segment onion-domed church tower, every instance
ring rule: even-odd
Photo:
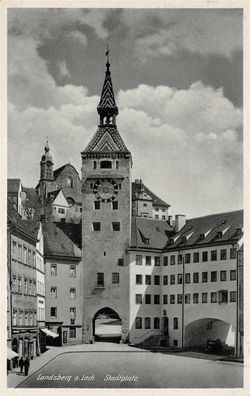
[[[52,184],[54,180],[53,169],[53,159],[51,154],[50,153],[50,148],[47,139],[46,144],[44,149],[45,151],[41,158],[40,165],[40,179],[39,184],[38,193],[42,201],[44,200],[47,195],[47,194],[52,188]]]
[[[119,133],[116,124],[116,118],[118,111],[114,95],[111,77],[109,58],[107,52],[106,72],[100,100],[97,110],[100,118],[98,129],[82,154],[82,225],[83,275],[83,294],[84,341],[88,343],[95,334],[95,319],[100,311],[113,310],[122,321],[122,338],[126,339],[128,334],[129,296],[129,268],[126,250],[130,246],[131,226],[131,174],[132,160],[131,155]]]

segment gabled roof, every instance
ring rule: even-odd
[[[7,203],[7,221],[11,223],[14,227],[22,233],[24,233],[26,236],[31,237],[35,242],[37,238],[37,233],[34,232],[34,229],[31,223],[31,222],[22,219],[18,212],[15,209],[11,201],[8,198]]]
[[[55,222],[56,226],[62,230],[72,241],[77,247],[81,248],[82,246],[82,227],[81,223],[73,223],[59,222]]]
[[[37,193],[35,189],[33,188],[31,188],[23,187],[22,190],[23,191],[26,193],[25,206],[29,208],[33,208],[35,209],[39,207],[40,205],[39,198]]]
[[[66,164],[65,164],[59,168],[55,170],[54,170],[53,174],[54,178],[57,178],[61,172],[65,169],[65,167],[69,166],[73,168],[73,169],[77,174],[79,178],[79,174],[76,169],[72,164],[68,163]]]
[[[229,242],[236,241],[242,237],[243,221],[243,210],[210,215],[186,220],[185,226],[175,235],[171,239],[166,246],[167,249],[176,249],[177,247],[182,248],[194,246],[200,246],[209,244],[213,245]]]
[[[83,152],[124,152],[128,153],[129,152],[118,131],[116,126],[112,125],[99,126],[99,127],[91,140]]]
[[[169,233],[171,233],[172,229],[166,221],[157,220],[148,218],[136,217],[132,217],[131,234],[131,247],[144,248],[159,249],[163,249],[167,242]]]
[[[18,193],[19,188],[21,181],[20,179],[7,179],[7,193]]]
[[[140,183],[132,182],[132,200],[136,199],[136,194],[142,187],[148,195],[152,198],[153,202],[152,201],[153,206],[160,206],[168,208],[171,206],[156,195],[146,186],[141,181]]]
[[[43,222],[44,246],[44,256],[54,256],[64,258],[71,258],[81,260],[81,251],[64,232],[53,223],[51,222]]]

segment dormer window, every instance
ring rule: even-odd
[[[111,169],[112,167],[112,163],[111,161],[103,160],[105,161],[101,161],[100,164],[100,168],[103,169]]]
[[[201,241],[205,239],[205,233],[204,235],[203,233],[199,235],[199,240]]]
[[[236,228],[236,235],[241,235],[242,231],[242,229],[240,228]]]
[[[217,232],[217,238],[221,238],[222,236],[222,231],[218,231],[220,232]]]

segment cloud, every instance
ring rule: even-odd
[[[58,62],[58,68],[60,77],[69,77],[70,75],[70,74],[65,61],[61,61],[63,62]]]
[[[104,26],[104,23],[110,11],[106,10],[73,8],[62,8],[58,9],[44,8],[24,9],[14,9],[8,8],[8,28],[9,32],[18,36],[25,36],[32,37],[37,40],[41,41],[45,39],[50,39],[59,34],[63,34],[72,32],[76,36],[82,40],[84,40],[84,34],[80,32],[80,29],[86,27],[92,29],[99,38],[107,38],[107,30]]]
[[[128,35],[133,38],[135,43],[134,50],[134,57],[144,62],[151,58],[163,55],[173,56],[179,51],[187,50],[187,51],[204,55],[211,54],[217,54],[226,57],[231,57],[234,51],[242,48],[242,31],[243,27],[242,22],[242,12],[238,10],[200,10],[196,9],[182,10],[161,10],[151,10],[135,13],[131,10],[125,10],[123,14],[123,21],[128,29]]]
[[[190,216],[236,209],[242,207],[242,110],[234,105],[224,94],[223,90],[206,85],[201,81],[195,81],[186,90],[164,85],[153,87],[143,83],[134,89],[120,90],[117,96],[117,103],[119,107],[118,128],[133,156],[134,164],[132,177],[142,177],[145,183],[156,193],[172,205],[172,213],[183,212]],[[39,164],[46,138],[48,135],[55,166],[59,167],[72,158],[72,162],[80,172],[80,153],[85,147],[97,128],[98,120],[96,109],[99,97],[95,95],[90,95],[87,87],[70,84],[58,86],[48,71],[48,64],[38,55],[37,48],[42,38],[55,34],[62,28],[68,27],[70,40],[80,40],[82,46],[86,44],[83,34],[69,23],[83,15],[79,11],[68,14],[59,13],[53,25],[51,12],[44,12],[44,18],[37,17],[36,11],[28,13],[30,21],[34,17],[30,26],[19,12],[19,19],[10,21],[11,33],[9,37],[8,93],[9,97],[8,126],[8,169],[10,177],[20,177],[26,186],[35,186],[39,178]],[[135,19],[130,21],[134,36],[139,40],[154,34],[155,24],[161,26],[164,22],[158,12],[157,17],[151,25],[151,33],[141,23],[135,27]],[[89,24],[96,20],[96,33],[101,36],[104,18],[102,14],[88,13],[85,15]],[[56,64],[62,77],[67,77],[71,71],[64,60]],[[177,12],[175,23],[184,23],[180,17]],[[152,43],[157,47],[157,40],[153,37]],[[36,30],[36,23],[40,23],[40,27]],[[175,24],[168,29],[174,29]]]
[[[88,45],[87,44],[87,39],[86,35],[79,31],[72,31],[71,33],[70,31],[69,37],[73,39],[75,42],[79,43],[84,46]]]

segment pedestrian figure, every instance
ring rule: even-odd
[[[30,365],[29,359],[28,356],[27,356],[24,362],[25,375],[27,376],[28,374],[29,369]]]
[[[24,363],[23,357],[22,356],[19,360],[20,373],[22,373],[23,369]]]

